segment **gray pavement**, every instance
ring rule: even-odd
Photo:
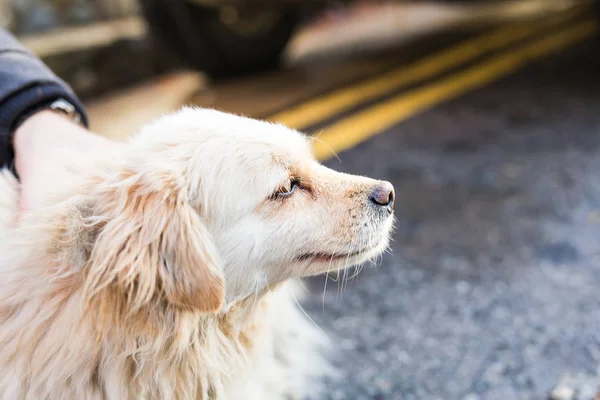
[[[536,64],[497,83],[429,111],[341,155],[343,163],[327,162],[336,169],[390,180],[397,189],[397,229],[391,251],[377,268],[369,267],[345,285],[329,280],[326,290],[322,276],[310,281],[311,294],[304,306],[313,318],[335,341],[334,360],[346,377],[330,384],[330,399],[499,399],[545,399],[567,373],[573,376],[580,393],[573,398],[592,400],[595,390],[596,372],[600,362],[600,43],[599,37]]]

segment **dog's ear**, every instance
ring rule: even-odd
[[[98,185],[91,195],[87,196],[84,225],[94,232],[89,239],[89,251],[85,261],[86,275],[85,292],[89,300],[101,301],[101,308],[118,307],[117,313],[134,313],[151,303],[164,302],[186,309],[207,312],[216,312],[221,308],[224,298],[224,280],[215,249],[209,234],[199,215],[187,202],[185,192],[177,182],[166,174],[131,174],[122,174],[112,183]]]

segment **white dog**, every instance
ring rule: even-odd
[[[79,161],[62,182],[54,184],[56,192],[39,211],[18,215],[18,188],[7,172],[0,180],[0,398],[4,399],[266,399],[299,398],[314,395],[319,385],[316,377],[329,369],[321,354],[323,336],[300,314],[286,280],[334,271],[375,258],[386,249],[393,220],[393,188],[390,183],[335,172],[317,163],[312,156],[310,143],[304,136],[285,127],[210,110],[185,109],[152,123],[116,153]]]

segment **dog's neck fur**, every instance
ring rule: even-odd
[[[127,320],[115,320],[101,310],[85,310],[83,300],[84,271],[70,271],[60,262],[66,258],[64,254],[53,252],[50,259],[35,259],[24,266],[18,259],[18,252],[13,252],[14,268],[4,268],[0,293],[0,347],[3,355],[0,359],[0,393],[14,393],[13,398],[91,399],[112,398],[127,398],[204,399],[222,398],[231,385],[231,377],[239,378],[245,364],[250,363],[268,311],[270,292],[265,292],[231,305],[223,312],[211,315],[181,309],[163,304],[163,310],[141,310]],[[39,254],[44,254],[48,247],[48,243],[38,243]],[[26,333],[21,330],[23,326],[31,327]],[[95,337],[102,343],[90,343]],[[42,231],[38,237],[46,236]],[[91,338],[88,342],[80,338]]]

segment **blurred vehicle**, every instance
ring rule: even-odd
[[[192,67],[199,69],[214,77],[225,77],[264,70],[275,65],[298,23],[320,11],[332,3],[330,0],[149,0],[139,0],[142,11],[149,25],[151,34],[162,50],[171,54]],[[350,1],[345,0],[336,4]]]

